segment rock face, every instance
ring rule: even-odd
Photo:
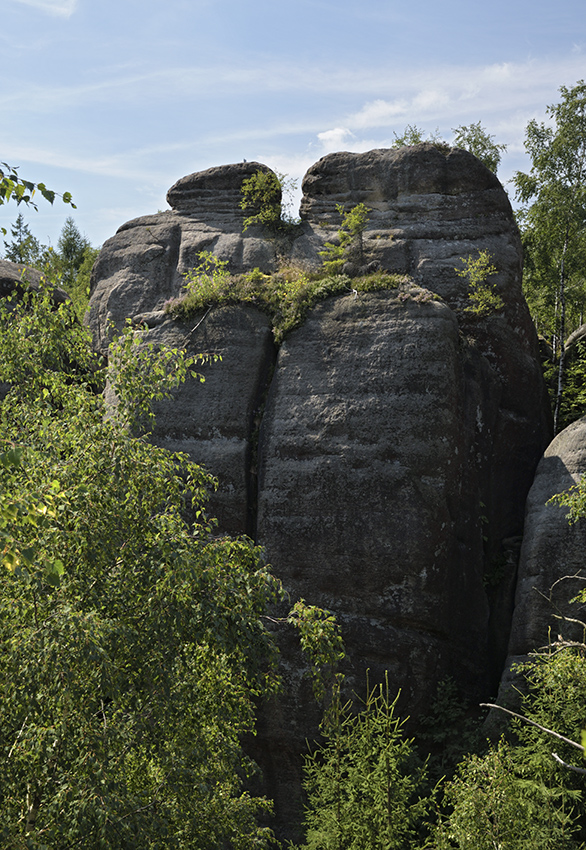
[[[92,273],[92,297],[90,306],[89,323],[97,347],[106,352],[109,339],[108,326],[111,321],[119,331],[125,318],[162,310],[166,302],[180,295],[184,282],[183,275],[197,264],[198,253],[208,250],[229,263],[229,270],[234,273],[259,267],[263,272],[275,271],[277,264],[277,246],[258,235],[258,228],[251,228],[242,234],[244,212],[239,208],[242,182],[259,170],[269,170],[259,163],[242,163],[207,170],[182,178],[169,190],[167,198],[173,210],[135,219],[121,226],[115,237],[105,243]]]
[[[567,517],[567,508],[546,503],[555,495],[564,492],[577,483],[586,470],[586,418],[582,418],[569,426],[552,440],[539,464],[527,501],[525,528],[516,593],[516,601],[509,647],[509,665],[524,659],[530,651],[547,645],[549,639],[555,640],[560,632],[569,639],[582,639],[582,630],[560,620],[557,615],[584,619],[584,606],[568,603],[585,584],[584,579],[570,578],[561,581],[565,577],[586,576],[584,565],[584,553],[586,542],[586,530],[581,522],[570,526]]]
[[[223,532],[237,535],[244,533],[254,537],[256,495],[252,490],[255,479],[253,468],[255,461],[252,440],[260,400],[275,362],[276,354],[268,318],[257,310],[246,306],[228,306],[211,312],[200,324],[200,318],[188,323],[175,321],[162,313],[161,321],[143,334],[144,341],[176,348],[184,348],[190,354],[209,352],[220,355],[222,362],[201,369],[207,378],[204,385],[189,380],[177,391],[173,404],[159,404],[156,410],[155,441],[169,450],[186,452],[217,476],[218,488],[213,497],[213,512]]]
[[[304,178],[300,225],[287,237],[243,229],[239,200],[242,181],[259,167],[255,162],[223,167],[183,178],[168,193],[173,210],[127,223],[104,246],[94,272],[89,322],[98,348],[108,348],[107,320],[120,327],[127,316],[147,323],[146,339],[223,353],[223,362],[206,368],[207,384],[184,387],[174,408],[159,410],[156,441],[188,452],[221,479],[214,507],[225,530],[249,533],[259,541],[291,595],[334,610],[342,625],[347,651],[347,682],[361,694],[367,666],[373,681],[388,669],[394,687],[402,689],[403,709],[412,715],[426,711],[439,679],[451,675],[470,698],[493,694],[507,652],[518,541],[522,530],[525,498],[550,431],[548,408],[539,362],[536,336],[521,292],[521,245],[508,199],[495,176],[468,152],[425,144],[409,148],[328,155],[313,166]],[[162,310],[165,301],[180,294],[183,275],[204,248],[227,260],[231,271],[275,269],[280,261],[316,268],[324,242],[333,238],[340,224],[337,203],[348,209],[361,201],[371,210],[359,263],[409,275],[413,283],[394,290],[334,297],[315,307],[303,325],[289,334],[277,353],[266,318],[251,306],[223,308],[194,317],[191,327],[170,321]],[[310,709],[297,661],[288,661],[286,696],[263,715],[260,755],[281,822],[292,819],[299,786],[299,750],[317,731],[317,712]],[[488,250],[499,273],[493,278],[505,308],[482,319],[468,312],[467,282],[454,271],[480,250]]]
[[[548,503],[552,497],[569,489],[578,482],[586,470],[586,417],[574,422],[556,436],[546,450],[537,468],[534,481],[527,498],[523,541],[520,555],[508,652],[498,691],[497,704],[518,711],[522,710],[519,694],[525,690],[525,682],[519,666],[531,662],[531,654],[540,649],[544,650],[561,635],[567,640],[584,641],[583,627],[564,618],[586,621],[586,604],[569,602],[586,586],[586,569],[584,565],[584,552],[586,545],[586,530],[583,521],[570,525],[567,515],[567,508]],[[492,711],[484,725],[484,732],[495,741],[506,729],[506,719],[501,712]]]

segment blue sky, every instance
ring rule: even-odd
[[[528,165],[523,150],[524,129],[530,117],[546,120],[545,105],[558,102],[560,85],[571,86],[586,76],[586,11],[583,0],[492,0],[491,4],[464,0],[336,0],[248,0],[0,0],[0,160],[20,166],[20,175],[74,195],[76,224],[98,246],[128,219],[166,208],[165,192],[179,177],[208,167],[243,160],[258,160],[297,179],[321,156],[334,150],[363,150],[388,146],[409,123],[451,140],[453,127],[479,121],[508,149],[498,174],[503,182]],[[52,209],[41,200],[38,213],[24,211],[32,232],[42,241],[55,244],[69,209],[57,201]],[[18,209],[10,204],[0,208],[0,226],[15,220]]]

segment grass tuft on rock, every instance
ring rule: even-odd
[[[275,341],[280,344],[288,332],[300,325],[311,307],[330,296],[371,291],[396,289],[411,284],[411,279],[404,275],[385,272],[377,272],[353,278],[343,274],[327,274],[323,270],[308,271],[295,266],[284,266],[272,274],[264,274],[257,268],[245,274],[232,275],[226,270],[227,263],[219,259],[209,252],[199,253],[199,264],[185,275],[185,290],[182,296],[167,303],[165,310],[177,319],[186,319],[201,311],[214,306],[248,303],[256,306],[271,317]]]

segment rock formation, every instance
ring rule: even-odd
[[[388,669],[393,687],[402,689],[403,709],[414,715],[425,710],[440,678],[451,675],[470,698],[493,694],[507,650],[517,549],[525,499],[538,460],[549,437],[549,416],[534,330],[521,292],[521,244],[509,202],[497,178],[468,152],[426,144],[401,149],[331,154],[312,166],[303,181],[302,222],[289,237],[274,237],[255,227],[242,233],[241,184],[261,166],[247,162],[183,177],[167,194],[172,210],[126,223],[104,246],[94,270],[89,321],[97,347],[107,350],[109,321],[119,328],[128,316],[147,325],[143,338],[222,354],[222,364],[207,368],[205,385],[186,385],[172,408],[159,409],[155,439],[168,447],[185,450],[219,477],[219,490],[212,503],[223,530],[249,533],[263,545],[268,559],[292,595],[333,610],[342,624],[348,655],[348,685],[362,693],[367,666],[374,680]],[[339,296],[320,303],[276,350],[267,318],[252,306],[230,306],[199,314],[189,323],[176,323],[164,311],[165,302],[180,295],[184,275],[204,248],[228,261],[232,273],[257,267],[268,273],[284,262],[310,268],[321,264],[319,252],[340,226],[337,203],[349,209],[361,201],[372,211],[363,238],[364,266],[409,274],[412,284],[395,290]],[[298,710],[306,692],[295,663],[289,662],[285,698],[263,717],[262,758],[280,817],[287,818],[299,779],[296,755],[304,738],[316,734],[315,714]],[[504,308],[482,319],[470,312],[466,281],[455,273],[463,257],[474,256],[488,250],[499,273],[494,277]]]
[[[585,606],[569,602],[585,585],[584,553],[586,542],[586,530],[581,522],[570,526],[567,508],[548,503],[554,495],[565,492],[578,482],[586,470],[586,417],[571,424],[552,441],[539,464],[527,501],[526,515],[509,649],[508,668],[526,660],[529,653],[554,641],[560,633],[567,639],[583,640],[582,628],[559,618],[564,617],[583,619]]]
[[[45,276],[38,270],[23,264],[16,264],[9,261],[0,259],[0,298],[7,298],[14,295],[19,297],[27,290],[38,291]],[[70,298],[64,290],[57,287],[51,286],[51,298],[55,305],[63,303]]]

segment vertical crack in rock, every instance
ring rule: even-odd
[[[251,442],[256,411],[276,355],[268,318],[254,307],[230,305],[203,313],[186,322],[166,317],[161,324],[145,332],[144,341],[175,347],[184,345],[188,339],[187,353],[208,353],[220,355],[222,361],[205,365],[201,369],[205,376],[205,384],[191,378],[177,390],[172,401],[157,405],[154,438],[156,442],[174,451],[186,452],[192,460],[208,469],[218,479],[218,490],[210,495],[210,513],[218,518],[222,533],[253,535],[255,523],[255,503],[250,499],[253,486],[251,464],[253,456]]]
[[[247,479],[247,509],[248,519],[246,534],[257,543],[258,541],[258,469],[261,452],[261,434],[266,405],[273,379],[278,355],[278,347],[273,343],[272,347],[266,345],[265,355],[260,368],[256,395],[248,426]]]

